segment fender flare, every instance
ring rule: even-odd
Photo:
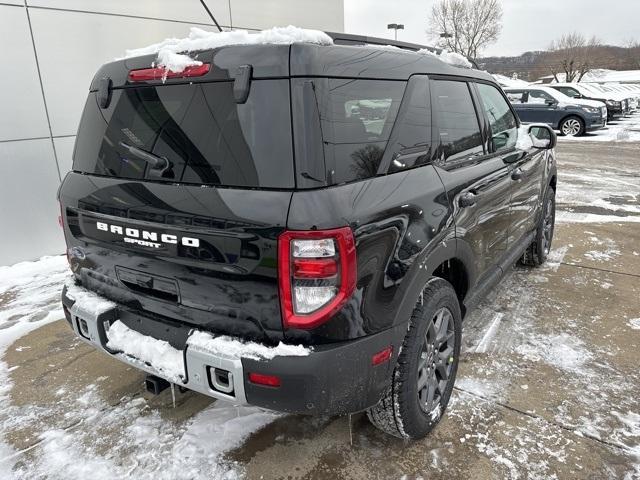
[[[408,321],[418,298],[425,285],[433,275],[437,268],[443,263],[449,260],[459,260],[464,267],[468,282],[468,288],[467,293],[471,290],[476,279],[475,266],[474,266],[472,250],[466,242],[453,238],[449,240],[440,241],[425,255],[424,259],[417,259],[408,273],[409,277],[405,278],[404,281],[408,282],[408,286],[404,294],[402,303],[396,312],[393,325],[398,325]]]

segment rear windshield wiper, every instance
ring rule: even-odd
[[[171,162],[167,158],[156,155],[133,146],[127,144],[123,142],[120,142],[120,146],[121,146],[127,150],[133,155],[143,160],[149,164],[153,170],[158,170],[161,172],[168,170],[171,166]]]

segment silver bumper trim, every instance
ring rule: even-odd
[[[187,344],[183,353],[185,377],[180,385],[188,389],[219,399],[231,402],[238,405],[247,404],[244,387],[244,374],[242,364],[239,358],[217,355]],[[112,357],[147,373],[164,379],[172,383],[178,383],[173,379],[169,378],[152,365],[125,353],[111,351],[105,347],[108,325],[99,325],[98,319],[103,312],[97,312],[82,308],[81,302],[76,301],[70,309],[73,330],[80,339],[108,354]],[[232,388],[209,379],[215,377],[213,368],[228,372],[228,378]],[[216,383],[221,390],[227,390],[227,393],[211,388]],[[117,319],[103,322],[109,324],[114,323]]]

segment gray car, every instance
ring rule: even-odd
[[[520,88],[508,88],[504,89],[511,103],[522,121],[526,123],[543,123],[548,125],[567,136],[579,136],[589,131],[605,128],[607,121],[607,108],[604,103],[596,101],[571,98],[552,88],[540,86],[532,86]]]

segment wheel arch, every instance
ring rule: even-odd
[[[584,117],[580,114],[576,112],[569,112],[561,118],[558,122],[557,128],[561,131],[561,126],[564,121],[572,117],[574,117],[578,119],[582,122],[583,128],[583,130],[586,129],[586,121]]]
[[[456,294],[461,310],[463,318],[466,312],[465,310],[464,301],[470,289],[470,277],[468,269],[463,260],[454,256],[440,263],[432,272],[432,276],[444,279],[451,284]]]

